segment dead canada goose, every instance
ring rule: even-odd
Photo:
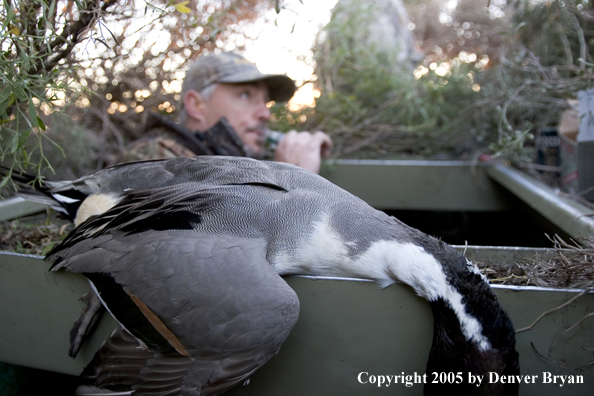
[[[434,336],[426,372],[457,372],[484,375],[492,371],[505,376],[519,373],[513,326],[478,269],[453,248],[381,212],[315,174],[290,165],[232,157],[199,157],[131,163],[115,166],[71,182],[48,183],[36,191],[22,194],[46,194],[41,200],[68,213],[82,212],[89,196],[100,202],[96,213],[84,221],[46,258],[54,263],[52,270],[64,269],[85,274],[107,308],[125,331],[116,331],[82,374],[101,392],[107,389],[139,395],[149,394],[218,395],[243,382],[277,352],[298,318],[297,297],[278,275],[301,274],[362,277],[374,280],[383,288],[397,281],[405,282],[430,303],[434,317]],[[464,383],[453,386],[455,394],[508,395],[518,393],[517,384],[483,384],[480,388]],[[426,384],[425,395],[444,394],[444,386]]]

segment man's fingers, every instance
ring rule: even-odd
[[[331,139],[328,135],[321,131],[316,131],[313,136],[320,142],[320,151],[321,157],[325,159],[329,158],[333,144]]]
[[[318,173],[320,167],[321,159],[329,157],[332,146],[332,140],[328,135],[320,131],[311,134],[310,132],[297,132],[293,130],[288,132],[279,145],[275,153],[275,160],[290,163]]]

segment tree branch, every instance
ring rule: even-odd
[[[39,55],[38,59],[35,63],[28,71],[29,74],[37,74],[42,70],[49,72],[63,59],[67,57],[81,40],[81,34],[92,26],[98,14],[105,11],[116,3],[115,1],[111,2],[106,2],[99,8],[100,0],[91,0],[87,9],[82,11],[79,20],[73,24],[67,26],[63,29],[62,33],[55,38]],[[51,60],[46,60],[52,56]]]

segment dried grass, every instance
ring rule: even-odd
[[[68,233],[73,229],[73,225],[67,220],[58,218],[55,214],[48,216],[44,215],[24,220],[16,220],[0,223],[0,251],[6,251],[43,256],[48,253],[51,249],[62,241]]]
[[[492,284],[499,284],[525,286],[535,286],[559,288],[584,289],[594,289],[594,236],[582,238],[583,245],[576,242],[568,243],[558,236],[549,238],[555,247],[543,253],[538,253],[532,258],[520,258],[514,263],[476,263],[484,274],[489,278]]]

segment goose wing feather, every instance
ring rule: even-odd
[[[139,390],[155,386],[167,390],[175,388],[182,394],[216,395],[246,380],[278,351],[297,320],[299,307],[297,296],[266,261],[266,243],[263,239],[210,234],[197,231],[186,225],[200,221],[199,206],[183,212],[177,229],[168,229],[175,223],[169,222],[166,230],[147,228],[146,217],[130,214],[131,205],[155,220],[179,209],[173,201],[162,202],[163,196],[177,196],[170,188],[164,195],[150,194],[125,202],[78,228],[47,258],[56,262],[54,269],[64,268],[72,272],[84,273],[90,280],[109,311],[125,329],[146,346],[139,376],[137,370],[138,358],[125,351],[118,353],[114,364],[113,352],[101,352],[88,371],[104,378],[121,378],[117,381],[124,385],[136,381],[134,387],[139,394],[151,394]],[[123,359],[131,359],[133,369],[126,375],[119,363]],[[182,368],[183,376],[174,367],[177,361]],[[118,351],[117,343],[113,342],[107,346]],[[127,305],[122,302],[128,298],[132,301]],[[112,389],[119,385],[109,382]],[[187,369],[188,359],[193,363]],[[125,374],[115,375],[114,370]]]
[[[112,166],[70,182],[52,182],[55,187],[52,192],[62,193],[68,190],[77,190],[88,195],[96,193],[121,193],[127,190],[138,190],[153,189],[187,183],[200,183],[204,185],[223,185],[253,183],[259,183],[275,185],[285,184],[296,175],[312,173],[303,169],[289,164],[259,161],[247,158],[216,156],[203,156],[190,158],[184,157],[166,160],[138,161]]]

